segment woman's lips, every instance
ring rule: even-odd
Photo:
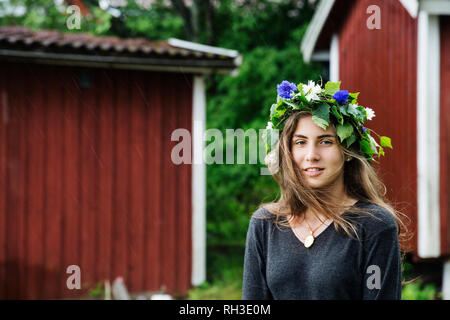
[[[321,169],[323,170],[315,171],[305,171],[305,174],[311,177],[314,177],[319,175],[323,173],[322,172],[326,169]]]

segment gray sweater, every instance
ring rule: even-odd
[[[401,260],[395,219],[386,210],[374,204],[359,201],[353,206],[371,206],[375,217],[366,217],[352,220],[358,224],[356,228],[361,240],[358,241],[336,231],[333,223],[317,236],[313,245],[306,249],[289,227],[275,226],[271,220],[261,220],[256,217],[273,217],[273,215],[263,208],[258,209],[251,218],[247,234],[244,265],[242,300],[277,299],[305,299],[401,299]],[[347,212],[343,213],[352,219],[355,216]]]

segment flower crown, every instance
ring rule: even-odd
[[[315,124],[326,130],[330,123],[330,117],[334,118],[336,124],[336,132],[339,137],[341,144],[345,143],[348,149],[355,142],[359,143],[359,148],[362,153],[366,155],[366,161],[376,161],[373,157],[375,154],[379,158],[384,155],[383,147],[388,147],[393,149],[390,138],[385,136],[380,136],[374,132],[380,139],[379,145],[370,133],[374,131],[363,126],[364,121],[372,119],[375,115],[374,111],[369,108],[365,108],[357,104],[357,98],[360,93],[350,93],[346,90],[340,90],[340,82],[327,82],[324,88],[310,80],[307,85],[300,83],[298,85],[285,81],[277,85],[277,102],[270,107],[270,118],[263,137],[265,141],[267,154],[274,149],[278,140],[278,130],[275,134],[275,129],[282,131],[283,129],[285,120],[291,115],[297,111],[310,111],[312,114],[312,119]]]

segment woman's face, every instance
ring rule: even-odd
[[[302,117],[298,122],[296,129],[293,135],[292,146],[291,150],[295,164],[298,166],[306,183],[312,188],[316,188],[331,185],[336,185],[343,184],[343,174],[344,158],[338,146],[339,141],[333,125],[328,126],[327,130],[323,130],[312,121],[312,116]],[[320,171],[305,171],[311,167],[315,167],[320,168]]]

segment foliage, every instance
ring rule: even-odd
[[[140,8],[134,1],[128,1],[128,6],[119,9],[120,15],[115,17],[110,10],[102,10],[99,6],[98,1],[84,1],[90,13],[82,15],[81,20],[80,29],[68,29],[66,22],[70,15],[67,11],[67,5],[56,6],[54,0],[36,0],[31,2],[27,0],[10,0],[8,1],[0,2],[0,13],[3,13],[0,21],[0,25],[21,25],[35,30],[46,29],[57,30],[61,32],[77,32],[90,33],[96,35],[113,35],[121,37],[146,37],[153,40],[164,40],[170,37],[183,37],[183,20],[169,7],[165,6],[161,0],[155,1],[150,11]],[[22,14],[13,14],[12,8],[26,8]]]
[[[436,289],[436,285],[431,283],[424,285],[420,279],[415,282],[409,283],[404,286],[402,290],[402,300],[434,300],[442,297],[442,293],[438,293]]]
[[[102,282],[98,282],[89,292],[88,296],[91,298],[95,299],[96,298],[104,298],[105,294],[104,287],[103,289],[103,284]]]
[[[209,276],[205,282],[189,291],[188,295],[188,299],[203,299],[232,300],[240,300],[242,296],[243,257],[245,249],[243,245],[237,245],[229,246],[208,246],[207,263],[209,267]]]
[[[241,300],[242,296],[242,290],[239,285],[243,279],[238,279],[233,281],[215,281],[211,283],[206,281],[201,285],[192,289],[189,291],[187,299],[192,300]]]
[[[346,90],[340,90],[340,82],[327,82],[324,88],[310,80],[307,85],[302,83],[296,85],[285,80],[277,86],[278,95],[277,100],[270,109],[270,120],[264,134],[267,150],[272,149],[276,142],[274,138],[274,134],[283,129],[285,120],[294,112],[300,110],[310,111],[312,114],[312,119],[316,125],[326,130],[331,123],[330,116],[333,116],[336,122],[336,130],[342,144],[344,140],[348,148],[355,142],[359,141],[360,151],[366,155],[366,159],[370,161],[373,160],[373,154],[379,156],[384,155],[382,146],[392,148],[390,137],[380,136],[381,147],[370,134],[371,130],[363,126],[365,120],[370,120],[374,115],[374,110],[357,105],[357,97],[359,93],[350,93]],[[298,89],[298,93],[294,93]]]

